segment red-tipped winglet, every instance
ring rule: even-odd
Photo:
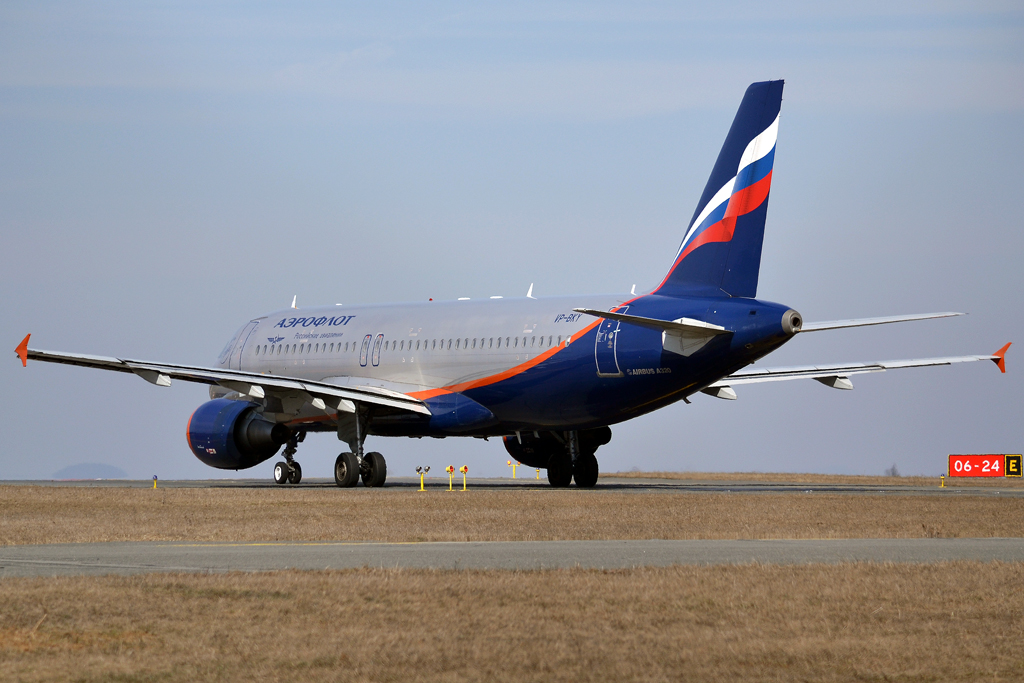
[[[1002,373],[1006,373],[1005,360],[1005,354],[1012,343],[1008,343],[993,354],[992,360],[996,363]]]
[[[23,367],[27,367],[28,344],[31,334],[28,334],[17,347],[16,350],[17,355],[22,359]]]

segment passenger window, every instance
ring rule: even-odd
[[[509,344],[510,338],[507,337],[505,341],[505,343],[506,349]]]
[[[518,348],[518,338],[515,338],[514,344],[514,348]]]
[[[404,341],[403,339],[400,343],[400,350],[403,350],[404,352]]]
[[[476,338],[474,338],[472,342],[472,348],[475,349],[476,347]]]
[[[549,336],[548,341],[548,346],[551,346],[552,342],[552,336]]]
[[[489,344],[488,348],[493,348],[494,344],[494,338],[490,338],[489,340]]]
[[[452,346],[452,340],[450,339],[448,340],[447,341],[447,350],[451,350]]]
[[[334,352],[334,343],[331,343],[330,345],[329,352],[332,353]]]
[[[558,345],[560,346],[562,343],[562,336],[558,336]]]
[[[461,339],[456,339],[456,349],[459,349],[460,347]]]
[[[419,350],[420,348],[420,340],[417,340],[416,343],[416,350]]]
[[[531,340],[531,346],[535,346],[536,344],[536,337],[532,337]]]

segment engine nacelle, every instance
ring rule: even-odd
[[[521,432],[519,437],[513,435],[503,437],[503,443],[507,452],[516,460],[524,465],[534,468],[547,468],[549,458],[554,454],[564,452],[566,447],[563,441],[558,439],[553,432],[539,432],[537,436],[532,432]],[[608,443],[611,438],[611,431],[609,427],[600,427],[587,430],[580,430],[578,434],[580,450],[585,453],[595,453],[600,446]]]
[[[201,405],[190,418],[187,429],[187,440],[192,452],[205,464],[215,468],[237,470],[250,468],[272,457],[293,434],[285,425],[271,422],[262,418],[253,403],[223,399],[215,399]]]

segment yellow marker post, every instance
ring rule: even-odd
[[[445,471],[449,474],[449,491],[453,491],[453,481],[455,469],[453,465],[448,465]]]
[[[512,472],[513,470],[512,477],[514,479],[516,479],[516,469],[519,464],[518,461],[514,463],[510,460],[508,462],[507,460],[507,465],[512,467]]]
[[[945,486],[944,481],[945,475],[940,475],[940,488],[944,488]]]
[[[463,475],[463,491],[467,490],[466,485],[466,477],[468,470],[468,466],[464,465],[459,470]]]
[[[153,488],[156,489],[157,487],[157,479],[158,479],[157,475],[154,475],[153,478]]]
[[[540,480],[540,471],[542,471],[538,468],[537,470],[536,468],[537,477],[536,475],[537,480]]]
[[[420,475],[420,491],[425,491],[424,484],[424,478],[426,473],[430,470],[429,466],[427,467],[417,467],[416,470]]]

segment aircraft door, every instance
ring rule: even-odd
[[[595,358],[598,376],[605,377],[619,377],[623,376],[617,360],[617,339],[620,325],[619,321],[603,319],[597,329],[595,344]],[[625,313],[630,307],[626,306],[615,311],[619,313]]]
[[[372,365],[376,368],[379,364],[381,347],[383,342],[384,334],[378,334],[375,340],[373,348],[372,357]]]
[[[364,338],[360,350],[359,363],[361,367],[365,367],[367,364],[369,348],[372,335],[367,334]]]
[[[242,353],[247,341],[251,335],[259,325],[259,321],[254,321],[245,326],[239,336],[229,364],[229,369],[242,370],[241,364]]]

